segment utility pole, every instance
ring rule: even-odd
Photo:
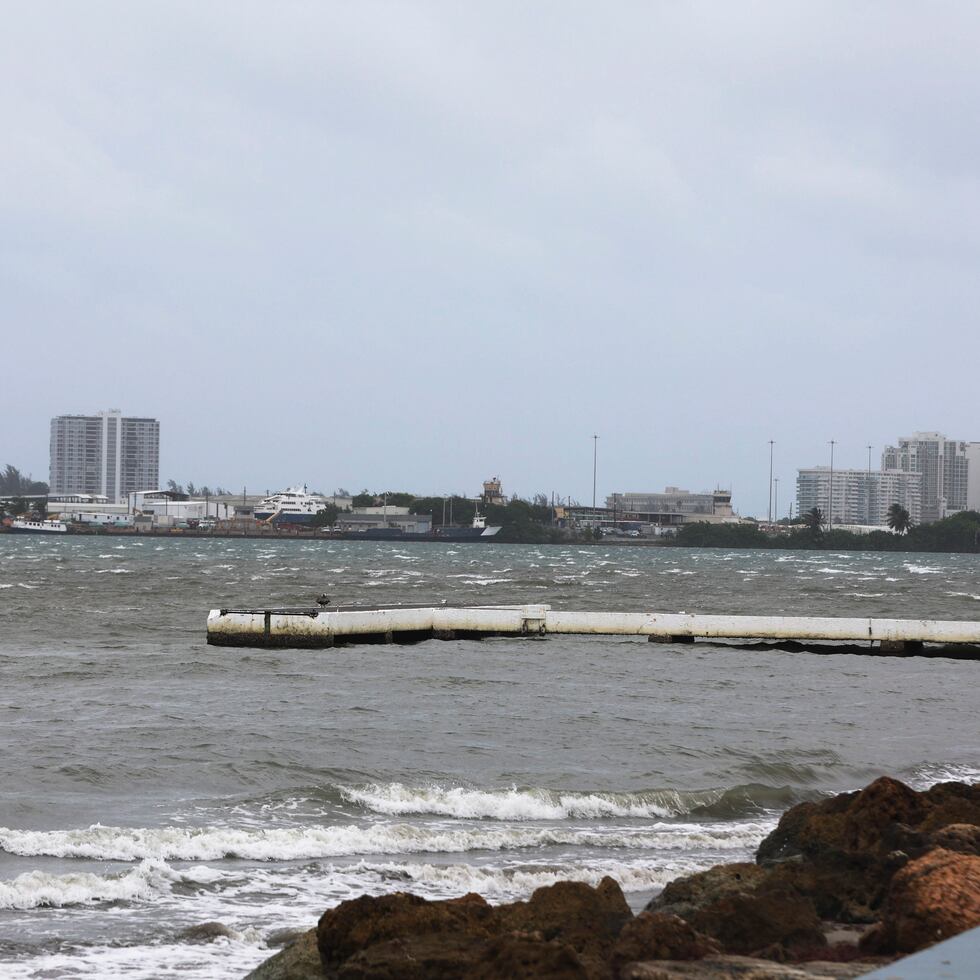
[[[778,520],[778,488],[779,478],[774,478],[774,505],[773,509],[777,522]]]
[[[594,446],[593,473],[593,492],[592,499],[593,521],[595,524],[596,520],[596,485],[597,463],[597,446],[598,434],[593,434]]]
[[[868,486],[867,505],[867,522],[870,527],[872,524],[871,514],[872,482],[871,474],[872,458],[872,444],[867,444],[868,454],[868,478],[867,482]]]
[[[774,440],[770,439],[769,442],[770,449],[769,470],[769,493],[768,516],[768,522],[771,526],[773,514],[773,454]]]
[[[834,448],[837,440],[830,440],[831,453],[830,462],[830,477],[829,500],[829,506],[828,529],[833,530],[833,515],[834,493],[834,485],[833,481],[834,471]]]

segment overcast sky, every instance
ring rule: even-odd
[[[306,480],[311,486],[477,493],[483,478],[499,473],[506,492],[566,494],[591,503],[593,434],[598,432],[598,496],[615,491],[731,486],[741,513],[766,513],[769,440],[774,439],[781,512],[790,499],[796,467],[829,462],[829,439],[838,439],[836,464],[866,466],[868,450],[920,428],[980,441],[980,278],[980,10],[975,3],[481,3],[35,3],[6,5],[0,43],[0,308],[3,320],[0,459],[46,480],[50,417],[110,408],[161,419],[161,477],[267,490]]]

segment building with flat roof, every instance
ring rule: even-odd
[[[636,521],[646,524],[666,526],[702,521],[712,523],[736,520],[732,508],[730,491],[718,489],[710,492],[693,493],[685,489],[669,486],[662,492],[632,492],[614,493],[606,498],[606,511],[612,515],[613,521]]]
[[[833,503],[831,507],[831,472],[828,465],[799,469],[797,479],[797,508],[800,515],[816,507],[834,527],[863,525],[882,527],[887,524],[887,513],[890,506],[897,503],[908,511],[913,523],[921,523],[921,477],[919,473],[899,470],[833,469]]]
[[[50,434],[50,465],[49,482],[51,495],[100,495],[115,503],[124,502],[130,493],[157,487],[159,483],[159,421],[149,418],[123,417],[119,410],[109,410],[93,416],[65,415],[52,418]]]
[[[921,521],[927,523],[939,520],[954,512],[967,509],[969,469],[968,443],[949,439],[939,432],[917,432],[908,437],[899,438],[897,446],[887,446],[882,453],[882,470],[896,470],[921,474]]]

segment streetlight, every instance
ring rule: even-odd
[[[868,454],[867,507],[867,522],[868,526],[872,525],[871,515],[872,481],[871,475],[872,457],[872,453],[873,445],[867,444]]]
[[[769,470],[769,493],[768,516],[768,522],[771,526],[773,513],[773,454],[774,440],[770,439],[769,442],[770,449]]]
[[[829,507],[828,530],[833,530],[833,518],[834,488],[833,484],[834,466],[834,448],[836,444],[836,440],[830,440],[831,453],[830,462],[830,477],[829,500]]]
[[[593,473],[593,493],[592,498],[593,522],[596,522],[596,485],[597,463],[597,446],[598,434],[593,434],[594,446]]]
[[[778,522],[778,488],[779,478],[774,478],[774,513]]]

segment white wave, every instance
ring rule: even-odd
[[[144,860],[138,866],[123,874],[103,876],[87,873],[55,875],[39,871],[28,872],[8,881],[0,881],[0,909],[18,909],[23,910],[41,907],[62,907],[110,901],[131,901],[146,900],[170,890],[172,883],[181,876],[160,861]]]
[[[650,849],[676,851],[704,849],[723,850],[740,849],[758,842],[775,824],[771,821],[733,824],[653,824],[639,828],[619,827],[596,829],[511,827],[458,829],[404,824],[377,824],[364,827],[353,825],[263,829],[221,827],[185,828],[181,827],[129,828],[94,825],[87,828],[55,831],[31,831],[0,828],[0,848],[16,855],[128,861],[152,860],[209,861],[225,859],[240,859],[260,861],[295,860],[378,854],[451,853],[519,850],[552,846],[576,846],[607,849]]]
[[[517,789],[485,790],[438,786],[412,787],[396,782],[387,784],[373,784],[362,787],[337,787],[345,798],[378,813],[390,816],[414,814],[431,814],[467,819],[486,819],[512,821],[614,818],[660,818],[685,813],[689,808],[674,792],[640,793],[565,793],[536,789]]]
[[[101,569],[96,571],[96,574],[104,574],[108,573],[113,574],[130,574],[133,572],[129,569],[119,568],[114,568],[112,569]]]
[[[952,763],[929,763],[918,767],[908,781],[909,785],[919,790],[924,790],[938,783],[945,782],[955,782],[976,783],[980,782],[980,769],[975,765]]]
[[[915,574],[942,574],[942,569],[929,566],[921,565],[910,563],[904,563],[903,567],[908,571]]]
[[[0,589],[10,589],[16,587],[12,584],[10,584],[0,583]]]

